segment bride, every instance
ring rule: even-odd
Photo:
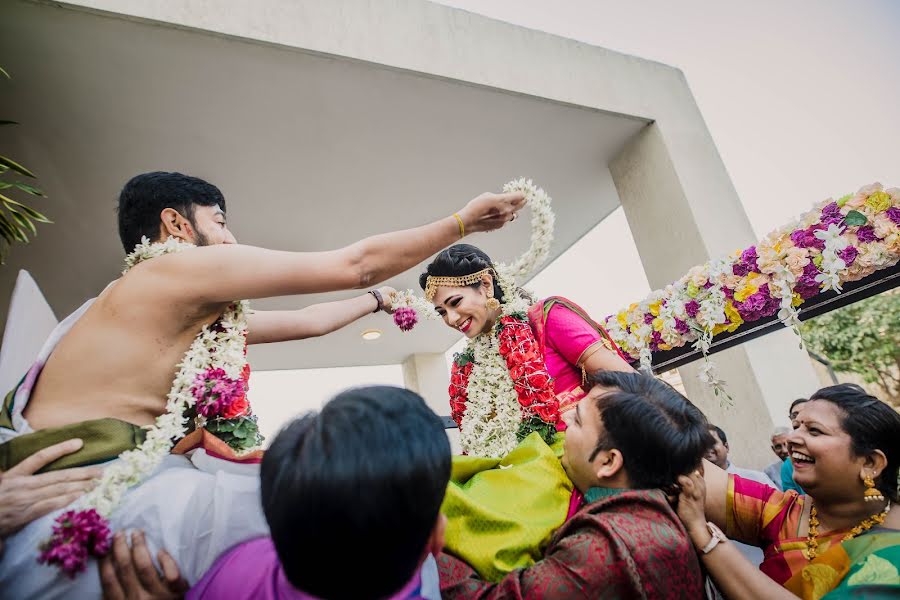
[[[532,243],[528,251],[511,266],[495,263],[481,248],[461,243],[440,252],[420,277],[424,301],[409,292],[397,293],[395,320],[402,326],[409,310],[440,315],[446,325],[468,337],[467,347],[454,357],[449,388],[451,415],[459,427],[463,456],[454,458],[453,474],[442,511],[448,518],[446,548],[473,566],[484,578],[496,580],[511,570],[532,565],[555,530],[581,506],[582,498],[572,485],[560,463],[565,425],[560,417],[587,393],[587,374],[600,370],[633,371],[604,329],[574,303],[558,296],[537,301],[516,285],[514,277],[530,272],[546,258],[552,236],[553,218],[545,192],[522,180],[506,185],[505,191],[523,191],[532,210]]]

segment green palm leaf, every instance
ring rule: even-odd
[[[14,170],[22,175],[33,178],[37,178],[30,170],[9,158],[0,155],[0,165],[2,165],[8,169]]]

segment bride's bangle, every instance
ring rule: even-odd
[[[373,313],[378,313],[384,309],[384,303],[383,298],[379,290],[370,290],[368,293],[372,295],[377,301],[377,306]]]

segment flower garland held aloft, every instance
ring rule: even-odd
[[[549,254],[555,219],[551,206],[551,198],[531,181],[523,178],[508,183],[503,187],[504,192],[522,191],[532,211],[530,245],[527,251],[510,265],[494,264],[492,273],[503,293],[500,318],[492,329],[470,340],[465,350],[454,357],[449,390],[451,413],[460,430],[460,441],[463,451],[469,454],[488,457],[501,457],[514,449],[518,442],[534,430],[548,442],[552,441],[559,412],[550,377],[527,319],[527,313],[530,303],[516,285],[516,280],[525,278],[544,262]],[[396,293],[392,300],[395,323],[404,331],[410,330],[418,322],[417,313],[436,318],[434,306],[410,290]]]
[[[246,398],[250,368],[246,359],[247,301],[239,301],[230,305],[219,319],[199,332],[184,356],[167,397],[166,412],[156,419],[155,425],[147,427],[146,440],[136,448],[122,453],[117,461],[106,467],[96,486],[79,501],[75,510],[66,511],[57,520],[51,536],[42,546],[39,562],[56,565],[71,578],[84,570],[88,556],[101,557],[110,550],[109,519],[128,489],[142,482],[155,470],[177,441],[187,434],[189,417],[194,417],[197,428],[205,426],[238,452],[249,452],[263,442]],[[151,243],[146,237],[126,259],[126,268],[123,274],[142,261],[195,247],[171,237],[161,243]]]
[[[522,299],[516,291],[515,281],[527,278],[546,260],[552,244],[555,219],[551,206],[552,200],[543,189],[536,186],[531,179],[520,178],[509,182],[503,186],[504,193],[522,192],[531,211],[531,227],[530,246],[519,258],[509,265],[496,263],[494,271],[507,302],[515,302],[512,312],[527,312],[528,302]],[[423,315],[428,318],[439,318],[433,306],[423,298],[411,290],[397,291],[392,298],[392,306],[394,310],[394,322],[402,331],[410,331]]]
[[[604,325],[616,344],[633,360],[639,359],[643,368],[650,369],[653,352],[679,347],[691,343],[703,353],[705,361],[698,376],[718,394],[724,393],[724,382],[718,379],[708,354],[714,336],[736,330],[740,325],[774,315],[799,335],[799,306],[824,290],[841,291],[841,284],[861,279],[879,270],[896,265],[900,257],[900,188],[884,189],[876,182],[838,200],[825,200],[799,219],[772,232],[756,245],[725,258],[694,267],[678,281],[607,318]]]

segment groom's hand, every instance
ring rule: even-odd
[[[130,548],[124,532],[118,532],[114,537],[111,552],[100,561],[99,570],[104,600],[169,600],[183,598],[189,587],[187,581],[182,578],[177,565],[170,555],[162,549],[157,556],[163,574],[159,574],[153,563],[142,531],[134,531],[131,537],[132,544]]]
[[[515,219],[516,214],[525,204],[525,195],[520,192],[498,194],[492,193],[484,193],[472,200],[458,213],[464,224],[466,233],[472,233],[490,231],[498,229],[507,223]]]

